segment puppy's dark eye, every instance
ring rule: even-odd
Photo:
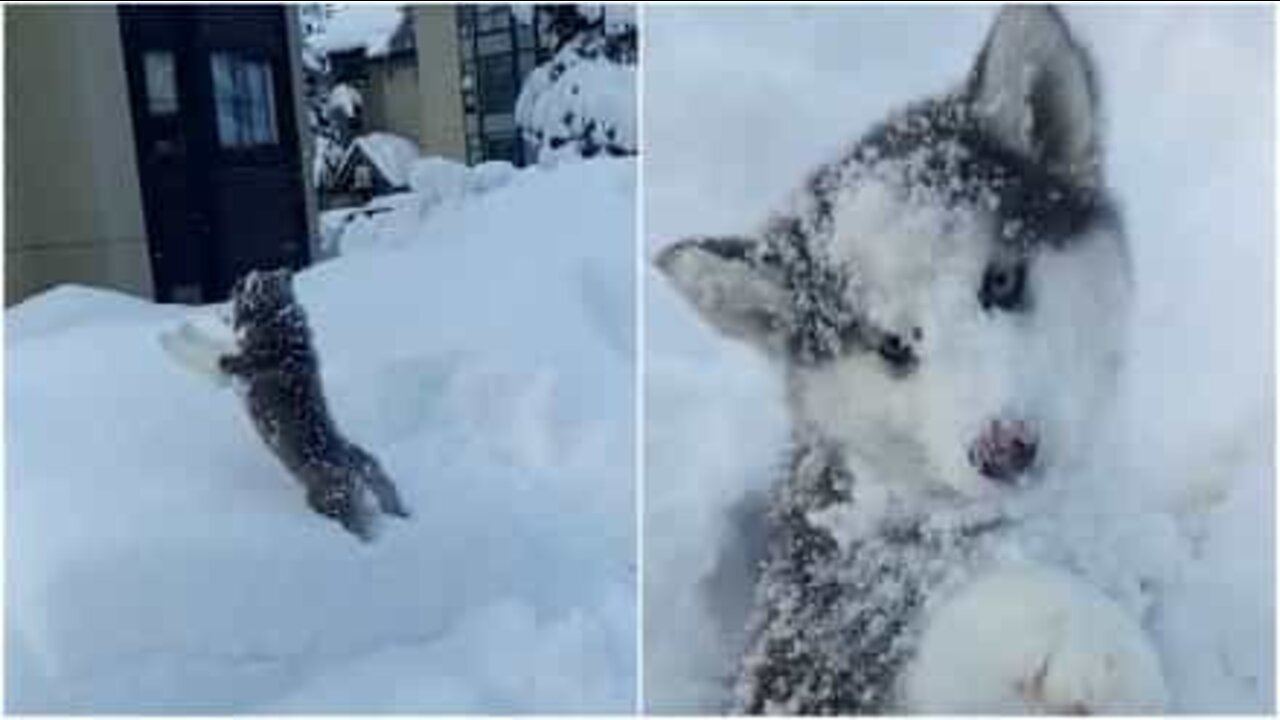
[[[903,341],[899,335],[893,334],[888,334],[879,343],[877,350],[882,359],[897,371],[906,371],[913,368],[917,360],[916,354],[910,344]]]
[[[984,310],[989,310],[994,307],[1006,311],[1015,312],[1026,308],[1026,267],[1024,262],[1011,265],[1006,265],[993,263],[986,268],[978,295],[979,302]]]

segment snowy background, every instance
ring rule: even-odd
[[[1165,564],[1165,591],[1152,623],[1179,711],[1270,711],[1274,700],[1273,217],[1273,22],[1270,8],[1067,8],[1067,17],[1093,53],[1102,80],[1108,179],[1124,205],[1136,269],[1137,293],[1129,371],[1121,400],[1117,493],[1154,513],[1191,509],[1177,521],[1181,536],[1150,542],[1149,554]],[[649,8],[644,16],[645,253],[688,234],[748,232],[819,162],[836,152],[895,106],[954,87],[968,69],[993,16],[992,8]],[[751,350],[714,336],[651,269],[646,272],[645,690],[647,707],[656,711],[718,708],[727,666],[725,644],[695,587],[711,566],[724,530],[722,512],[748,488],[765,488],[780,472],[787,430],[779,379]]]
[[[193,311],[83,287],[62,286],[6,311],[7,710],[32,712],[631,712],[635,696],[634,425],[633,384],[634,162],[604,159],[547,170],[426,165],[413,171],[415,192],[381,200],[390,211],[350,225],[339,240],[343,255],[299,274],[294,283],[312,324],[332,413],[349,436],[379,456],[415,514],[410,522],[386,521],[379,541],[365,546],[305,506],[302,490],[267,451],[233,393],[188,373],[163,353],[157,337]]]

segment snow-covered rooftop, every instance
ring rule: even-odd
[[[411,165],[420,157],[420,152],[416,144],[405,138],[388,132],[372,132],[355,139],[342,163],[343,167],[359,152],[364,154],[377,168],[380,173],[394,186],[408,186]]]
[[[329,20],[324,32],[314,39],[315,46],[324,53],[338,52],[363,48],[372,56],[387,54],[393,36],[403,20],[404,14],[403,6],[385,4],[361,3],[339,6]]]

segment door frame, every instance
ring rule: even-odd
[[[219,146],[217,122],[210,57],[220,50],[237,50],[206,40],[201,24],[218,22],[217,14],[235,13],[238,6],[218,6],[143,4],[117,6],[135,145],[135,153],[156,299],[161,302],[175,302],[174,291],[180,279],[173,277],[163,255],[177,251],[173,242],[196,243],[192,254],[199,266],[198,279],[203,303],[223,299],[239,273],[250,268],[238,268],[215,205],[215,181],[224,165],[279,164],[298,168],[297,197],[281,203],[297,218],[275,220],[294,223],[304,231],[289,263],[296,268],[310,264],[310,243],[305,236],[307,225],[302,145],[294,103],[292,44],[289,40],[288,5],[267,6],[279,12],[278,30],[281,34],[278,48],[246,53],[268,61],[271,70],[278,142],[270,148],[230,149]],[[148,110],[143,52],[159,45],[174,53],[180,129],[185,139],[182,174],[187,192],[188,210],[183,238],[166,237],[162,217],[164,200],[155,170],[148,161],[150,144],[155,140]],[[173,41],[155,44],[155,32],[171,37]],[[147,25],[157,28],[167,20],[168,28],[148,29]],[[260,11],[264,6],[248,6]]]

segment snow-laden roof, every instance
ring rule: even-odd
[[[385,5],[360,3],[337,8],[327,24],[323,33],[314,38],[313,44],[322,52],[329,53],[364,48],[369,56],[387,54],[392,37],[403,20],[403,7],[398,5]]]
[[[356,138],[348,150],[342,164],[345,167],[356,152],[361,152],[370,160],[389,183],[395,186],[408,186],[411,166],[419,159],[420,152],[416,144],[405,138],[391,133],[381,132],[374,132]]]

